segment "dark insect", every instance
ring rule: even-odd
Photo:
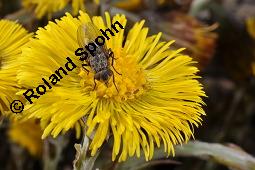
[[[97,37],[101,35],[101,34],[94,24],[91,22],[89,22],[85,24],[80,26],[79,27],[77,31],[77,38],[79,46],[85,51],[87,51],[85,47],[92,43],[96,46],[96,48],[93,55],[91,53],[87,52],[86,55],[81,56],[82,60],[86,62],[82,64],[82,66],[89,74],[89,70],[85,67],[91,67],[92,71],[95,73],[94,77],[94,90],[96,86],[96,82],[95,80],[102,81],[106,84],[107,87],[108,83],[108,82],[111,76],[113,76],[113,82],[116,89],[118,92],[117,86],[116,86],[113,72],[110,68],[110,63],[109,59],[111,58],[112,60],[111,65],[117,74],[121,75],[121,74],[117,72],[113,66],[114,60],[114,54],[111,49],[107,49],[105,45],[98,45],[95,41]]]

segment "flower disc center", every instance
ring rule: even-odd
[[[146,78],[143,69],[139,66],[135,60],[134,56],[130,55],[126,55],[122,50],[114,50],[114,59],[112,65],[112,60],[113,59],[109,58],[109,67],[111,71],[112,69],[113,74],[107,82],[95,80],[96,86],[94,82],[94,77],[95,73],[88,66],[89,74],[82,67],[79,74],[82,78],[80,83],[84,90],[89,90],[96,93],[97,97],[112,98],[118,101],[129,100],[127,99],[132,99],[139,96],[143,93],[146,83]]]

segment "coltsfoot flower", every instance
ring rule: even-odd
[[[15,22],[6,20],[0,20],[0,92],[1,90],[0,97],[0,113],[7,116],[10,111],[10,106],[11,102],[15,99],[17,99],[18,96],[15,95],[18,90],[19,86],[17,85],[17,81],[16,77],[18,68],[19,68],[20,64],[17,60],[21,53],[21,49],[29,40],[32,36],[32,35],[27,32],[21,25]]]
[[[22,4],[25,8],[30,9],[34,9],[34,11],[36,15],[37,18],[41,18],[46,15],[48,15],[49,18],[51,18],[52,14],[59,11],[63,9],[70,3],[72,4],[72,10],[74,15],[77,15],[79,10],[84,10],[85,8],[84,4],[84,0],[22,0]]]
[[[87,129],[86,133],[92,140],[90,144],[91,155],[95,154],[109,136],[113,136],[114,141],[112,155],[112,160],[118,158],[121,162],[134,155],[140,157],[142,149],[147,160],[152,158],[155,145],[159,147],[163,143],[165,150],[168,154],[174,154],[174,145],[186,142],[193,136],[194,126],[199,126],[202,120],[200,116],[205,114],[202,108],[203,102],[201,98],[205,94],[200,83],[196,80],[198,69],[191,65],[194,63],[190,57],[179,53],[184,49],[174,50],[168,49],[173,42],[160,42],[161,33],[148,37],[149,28],[143,27],[145,21],[137,22],[128,33],[125,38],[123,29],[106,41],[106,46],[114,52],[114,67],[121,75],[117,74],[112,68],[115,79],[116,89],[111,76],[107,86],[104,82],[97,81],[94,89],[94,73],[90,70],[88,74],[81,66],[81,62],[74,52],[79,46],[77,42],[77,29],[82,23],[91,22],[91,18],[86,13],[80,12],[78,19],[72,17],[68,12],[62,19],[50,23],[44,28],[40,28],[36,33],[36,38],[30,42],[27,48],[23,50],[22,66],[18,78],[20,83],[27,88],[36,88],[41,83],[41,78],[48,78],[58,68],[66,64],[66,56],[70,57],[77,67],[65,76],[54,86],[32,104],[24,108],[28,111],[26,117],[31,118],[38,118],[46,122],[42,138],[51,134],[55,137],[73,127],[80,130],[81,118],[85,119]],[[117,15],[113,17],[112,22],[109,13],[105,13],[105,23],[101,16],[92,17],[92,22],[100,29],[111,28],[111,23],[119,22],[124,28],[127,21],[124,15]]]
[[[219,25],[216,23],[210,26],[205,25],[194,17],[188,15],[181,12],[171,11],[171,12],[164,14],[165,20],[161,23],[157,25],[166,33],[165,37],[167,40],[173,37],[177,39],[175,46],[179,48],[184,45],[187,49],[186,52],[192,56],[195,60],[199,62],[198,67],[202,69],[206,67],[211,60],[214,54],[218,37],[217,33],[213,32]]]
[[[31,153],[29,154],[36,156],[40,156],[40,155],[42,151],[42,138],[41,140],[42,131],[39,122],[33,119],[29,119],[31,120],[22,121],[18,121],[12,122],[9,131],[8,129],[8,134],[11,141],[17,144],[26,149]]]

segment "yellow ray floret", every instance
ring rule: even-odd
[[[73,14],[76,15],[77,15],[79,10],[84,10],[85,8],[84,4],[84,0],[22,0],[22,3],[25,8],[29,9],[33,8],[37,18],[41,18],[46,15],[48,15],[49,18],[51,18],[52,14],[59,11],[63,10],[68,4],[69,3],[71,3],[72,7]]]
[[[255,17],[250,17],[252,18],[248,18],[246,22],[247,26],[248,33],[252,36],[251,37],[255,39]]]
[[[251,17],[246,20],[247,30],[251,37],[255,40],[255,17]],[[254,58],[254,62],[252,62],[251,66],[253,74],[254,76],[255,74],[255,56]],[[255,54],[255,51],[254,52]]]
[[[16,95],[15,94],[18,90],[19,86],[17,85],[17,81],[16,77],[18,68],[20,67],[20,63],[17,61],[21,53],[21,48],[28,42],[32,35],[27,32],[22,26],[15,22],[6,20],[0,20],[0,113],[7,115],[10,111],[10,105],[11,103],[14,99],[18,99]]]
[[[68,13],[55,23],[51,22],[44,28],[40,28],[36,33],[36,37],[23,52],[22,67],[18,76],[19,82],[28,89],[34,89],[41,83],[41,77],[46,79],[67,62],[65,58],[69,57],[77,67],[71,71],[46,93],[38,99],[34,99],[34,103],[24,108],[29,110],[27,117],[38,118],[48,122],[44,127],[43,138],[51,134],[55,137],[73,127],[78,127],[81,118],[85,118],[87,130],[86,134],[93,140],[90,144],[91,154],[95,154],[109,136],[113,136],[114,141],[112,155],[112,160],[118,159],[122,162],[130,156],[136,155],[140,157],[142,149],[147,160],[152,158],[155,145],[158,147],[163,143],[165,150],[168,154],[174,154],[173,146],[188,141],[193,134],[193,126],[199,126],[202,120],[200,116],[205,114],[202,108],[203,102],[201,98],[205,94],[200,83],[196,80],[198,69],[191,65],[194,63],[190,57],[179,53],[184,49],[172,50],[168,47],[174,42],[160,42],[161,33],[148,37],[148,28],[143,27],[145,21],[137,22],[125,37],[123,28],[106,42],[107,48],[111,48],[114,54],[114,64],[109,61],[120,74],[116,73],[111,65],[115,80],[111,77],[107,84],[96,80],[96,87],[94,81],[94,72],[89,68],[89,74],[81,67],[81,62],[74,52],[79,46],[77,42],[77,29],[83,23],[92,21],[99,29],[111,28],[111,24],[117,21],[125,28],[127,20],[124,15],[115,15],[112,20],[107,12],[104,19],[100,16],[90,18],[86,13],[80,12],[79,18],[74,18]]]

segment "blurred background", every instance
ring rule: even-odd
[[[127,30],[134,22],[145,19],[145,25],[150,28],[150,34],[163,33],[163,40],[176,40],[175,48],[186,47],[185,53],[189,54],[196,62],[200,70],[201,81],[208,97],[204,99],[206,104],[204,108],[207,114],[204,118],[203,124],[200,128],[195,130],[195,139],[202,142],[190,144],[190,152],[180,150],[174,158],[163,159],[163,155],[158,155],[157,159],[147,163],[131,160],[119,165],[111,162],[111,144],[106,144],[96,164],[103,169],[119,169],[184,170],[218,170],[237,169],[241,170],[255,169],[255,162],[252,155],[255,155],[255,38],[255,0],[110,0],[92,1],[86,0],[84,9],[91,15],[102,15],[107,10],[112,15],[119,13],[125,14],[128,19]],[[0,127],[0,169],[6,170],[17,169],[23,170],[36,169],[72,169],[72,162],[75,157],[74,143],[79,143],[80,139],[75,139],[75,133],[71,132],[55,139],[40,140],[40,129],[34,121],[27,125],[18,124],[12,125],[6,120],[1,120]],[[44,0],[0,0],[0,18],[17,21],[31,32],[35,31],[40,27],[47,25],[48,21],[62,17],[65,12],[73,10],[70,2],[62,9],[40,15],[36,14],[37,2]],[[228,148],[232,149],[234,154],[233,162],[224,161],[225,153]],[[17,133],[20,138],[30,137],[28,147],[17,139]],[[220,146],[226,146],[216,153],[212,152],[217,150],[214,145],[203,146],[202,144],[215,143]],[[237,162],[248,158],[250,163]],[[235,164],[246,164],[239,167]],[[206,151],[201,153],[198,151]]]

